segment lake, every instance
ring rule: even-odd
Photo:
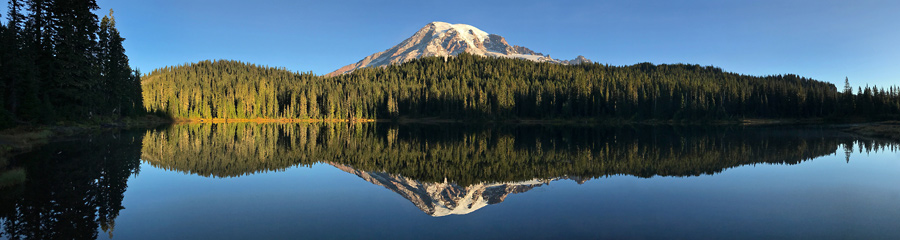
[[[899,239],[900,231],[900,144],[856,137],[827,127],[691,126],[583,126],[423,124],[281,124],[231,123],[227,124],[179,124],[156,129],[97,133],[51,144],[18,156],[0,168],[0,179],[24,175],[24,180],[0,185],[0,239],[373,239],[556,239],[561,238],[670,239]]]

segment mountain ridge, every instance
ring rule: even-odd
[[[479,56],[498,57],[525,59],[537,62],[548,62],[560,64],[572,64],[591,63],[591,61],[583,56],[579,56],[572,60],[564,60],[554,59],[547,55],[532,50],[526,47],[509,44],[504,37],[496,34],[491,34],[467,24],[452,24],[444,22],[431,22],[400,43],[384,51],[372,54],[355,63],[344,66],[326,75],[327,76],[334,76],[351,72],[359,68],[384,66],[403,63],[418,58],[436,56],[442,57],[455,56],[464,52]]]

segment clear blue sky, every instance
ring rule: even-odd
[[[371,0],[367,1],[229,0],[164,0],[142,1],[98,0],[102,13],[115,8],[118,27],[126,39],[125,46],[132,65],[146,72],[159,67],[209,59],[229,59],[324,74],[399,43],[429,22],[436,21],[470,24],[490,33],[502,35],[512,44],[525,46],[556,58],[571,59],[581,54],[597,62],[615,65],[628,65],[640,62],[665,63],[691,63],[720,66],[727,71],[756,75],[792,73],[834,83],[840,88],[846,75],[853,85],[876,84],[880,86],[900,83],[900,0],[860,0],[856,1],[802,0],[630,1],[526,1],[393,1]]]

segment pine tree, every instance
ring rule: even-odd
[[[96,87],[100,89],[98,98],[102,100],[97,105],[97,110],[102,113],[109,113],[114,112],[113,110],[114,106],[111,104],[115,98],[113,95],[115,93],[112,88],[115,74],[110,72],[113,68],[112,64],[110,44],[111,44],[110,29],[110,16],[104,16],[101,20],[98,35],[98,45],[96,49],[96,55],[99,61],[98,67],[100,74],[98,77],[97,85]],[[110,9],[110,14],[113,12]]]
[[[11,70],[6,67],[8,63],[6,60],[12,56],[7,55],[10,50],[9,48],[11,44],[7,37],[8,31],[6,26],[0,25],[0,46],[5,47],[0,54],[0,89],[7,89],[7,87],[13,79],[9,72]],[[7,94],[0,90],[0,129],[9,127],[13,125],[13,115],[7,110],[5,102],[7,99]]]
[[[846,94],[852,94],[852,88],[849,83],[849,78],[847,77],[845,77],[845,84],[843,93]]]
[[[128,115],[133,115],[135,112],[133,107],[136,103],[133,87],[135,79],[132,75],[132,70],[128,63],[128,59],[123,46],[124,38],[122,38],[116,27],[116,21],[111,8],[109,14],[108,34],[109,36],[108,50],[109,78],[109,90],[112,102],[117,103],[112,110],[112,114],[119,114],[123,116]]]
[[[99,9],[94,0],[10,0],[7,24],[0,33],[0,85],[4,86],[0,92],[0,114],[20,122],[33,122],[48,123],[58,120],[80,120],[97,116],[118,116],[131,113],[140,114],[143,106],[133,104],[141,102],[142,94],[139,78],[134,76],[122,47],[123,40],[115,27],[115,20],[111,14],[100,23],[92,11]],[[124,109],[130,105],[131,109]]]

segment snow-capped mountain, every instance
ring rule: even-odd
[[[490,34],[470,25],[462,24],[451,24],[443,22],[433,22],[428,24],[413,35],[399,44],[387,50],[370,55],[356,63],[347,65],[327,75],[332,76],[351,72],[356,69],[366,67],[375,67],[402,63],[417,58],[433,56],[454,56],[463,52],[481,56],[518,58],[541,62],[549,62],[563,64],[571,64],[590,63],[591,61],[582,56],[572,60],[558,60],[521,46],[509,45],[503,37],[495,34]]]
[[[555,180],[568,179],[574,180],[581,184],[588,180],[578,177],[569,177],[546,179],[535,179],[528,181],[500,183],[483,183],[466,186],[461,186],[454,183],[438,183],[424,182],[393,174],[361,171],[345,165],[330,163],[335,167],[343,171],[356,175],[364,180],[395,192],[407,199],[425,213],[435,217],[451,215],[465,215],[492,204],[496,204],[504,201],[508,195],[526,192],[535,188],[546,185]]]

